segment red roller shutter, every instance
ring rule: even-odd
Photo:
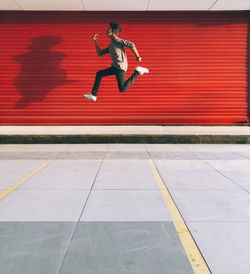
[[[11,12],[1,11],[0,19],[0,125],[16,124],[20,125],[41,124],[45,125],[128,124],[233,124],[248,119],[247,88],[247,46],[248,12]],[[100,35],[100,45],[103,49],[110,43],[104,34],[109,21],[118,21],[124,30],[119,37],[135,42],[143,61],[140,65],[150,68],[150,73],[140,77],[125,94],[118,91],[114,76],[105,78],[102,83],[97,102],[87,102],[80,95],[91,90],[96,71],[107,67],[111,64],[109,56],[97,57],[91,35],[97,31]],[[128,48],[129,68],[127,75],[131,74],[137,63],[132,52]]]

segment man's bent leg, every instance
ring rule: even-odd
[[[97,96],[97,95],[100,85],[102,78],[103,77],[113,75],[117,74],[116,73],[115,68],[111,67],[103,70],[98,71],[96,74],[96,76],[94,84],[92,91],[92,95]]]
[[[126,80],[126,75],[125,71],[121,70],[118,70],[116,76],[117,81],[119,90],[121,92],[125,92],[131,85],[136,79],[136,78],[140,75],[138,71],[135,71],[126,82],[125,78]]]

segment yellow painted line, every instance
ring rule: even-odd
[[[154,176],[157,184],[162,195],[165,203],[172,218],[173,222],[178,234],[191,265],[193,269],[196,274],[202,274],[206,273],[207,274],[211,273],[196,244],[192,236],[189,231],[189,230],[178,209],[176,206],[174,201],[168,189],[164,183],[153,161],[149,159],[149,165]]]
[[[7,189],[2,192],[0,192],[0,200],[4,198],[20,186],[24,183],[29,179],[40,171],[52,162],[54,160],[47,160],[47,161],[37,168],[35,169],[30,173],[17,182]]]

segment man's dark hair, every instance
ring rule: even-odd
[[[116,35],[120,33],[118,32],[121,32],[121,29],[118,23],[114,22],[111,22],[110,25],[111,28],[113,33]]]

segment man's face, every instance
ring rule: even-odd
[[[111,37],[113,34],[111,27],[109,27],[106,32],[106,36],[109,37]]]

